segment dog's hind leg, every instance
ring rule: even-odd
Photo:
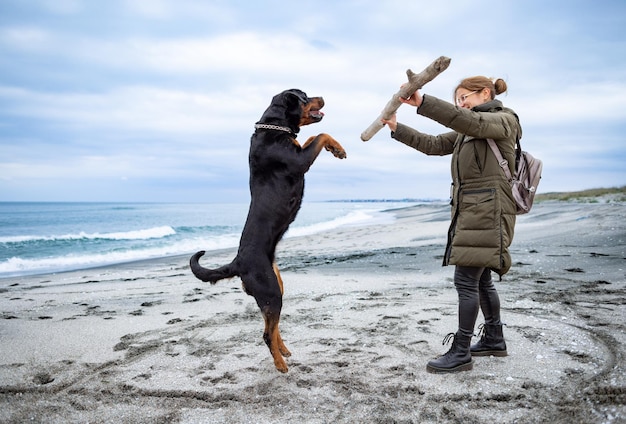
[[[276,333],[277,331],[277,336],[278,348],[283,357],[289,357],[291,354],[287,347],[285,345],[280,334],[280,330],[277,324]],[[284,287],[282,279],[278,268],[276,264],[277,263],[273,263],[273,269],[276,276],[280,288],[281,296],[284,294]]]
[[[271,265],[273,266],[273,270],[277,278],[278,283],[280,288],[280,292],[282,296],[284,293],[284,288],[282,279],[278,268],[275,262]]]
[[[268,347],[273,358],[276,369],[281,372],[286,373],[288,370],[287,364],[283,358],[283,354],[280,349],[281,344],[284,347],[278,328],[280,316],[280,312],[272,311],[270,307],[266,307],[262,311],[265,322],[265,328],[263,336],[264,340]]]
[[[279,332],[279,324],[282,307],[282,293],[281,286],[283,285],[278,282],[280,276],[276,272],[277,268],[268,262],[267,264],[255,269],[263,269],[263,272],[248,272],[241,276],[242,282],[245,288],[247,294],[253,296],[262,314],[265,325],[263,335],[263,340],[268,347],[273,358],[276,369],[282,372],[287,372],[288,368],[283,356],[288,356],[289,352],[285,347]]]

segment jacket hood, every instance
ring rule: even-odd
[[[522,136],[522,130],[520,122],[519,117],[512,109],[504,107],[500,100],[495,99],[488,102],[476,106],[471,110],[478,112],[498,112],[500,111],[512,114],[515,117],[518,124],[519,132],[519,140]]]

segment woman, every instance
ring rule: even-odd
[[[509,183],[486,140],[494,139],[514,174],[516,140],[521,137],[521,127],[517,116],[512,110],[505,108],[495,96],[508,90],[503,79],[492,80],[482,75],[463,79],[453,92],[456,106],[432,96],[421,95],[418,90],[406,99],[401,98],[400,102],[417,107],[417,113],[434,120],[454,131],[435,136],[422,133],[398,122],[395,115],[381,122],[389,126],[393,138],[428,155],[451,155],[452,188],[451,193],[452,218],[442,265],[455,265],[454,282],[458,295],[458,329],[444,338],[444,344],[453,336],[452,346],[447,353],[427,364],[427,371],[436,373],[472,370],[473,364],[472,356],[507,356],[500,315],[500,301],[491,277],[491,270],[502,276],[510,269],[511,261],[508,249],[513,238],[516,208]],[[484,316],[483,335],[477,344],[469,346],[480,307]]]

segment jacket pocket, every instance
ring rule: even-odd
[[[457,225],[458,230],[489,230],[495,228],[497,222],[496,217],[497,213],[496,190],[494,187],[489,189],[477,189],[463,190],[460,194],[459,217]]]

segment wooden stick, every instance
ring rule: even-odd
[[[392,97],[376,120],[361,134],[362,141],[367,141],[373,137],[378,131],[384,127],[380,119],[389,119],[398,109],[402,103],[397,99],[400,97],[407,98],[448,68],[451,59],[444,56],[441,56],[421,72],[416,74],[409,69],[406,72],[408,79],[408,83],[403,85],[397,93],[392,96]]]

